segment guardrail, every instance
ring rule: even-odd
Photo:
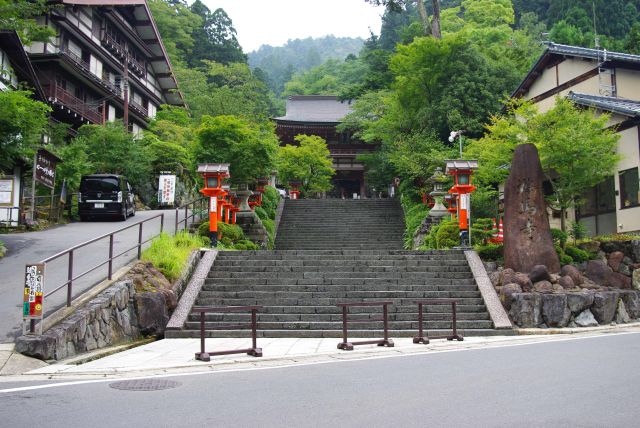
[[[207,210],[208,198],[203,197],[187,203],[175,209],[175,232],[177,233],[182,224],[184,223],[183,230],[187,231],[189,226],[189,220],[192,220],[191,224],[195,223],[196,219],[197,218],[202,220],[203,214]],[[183,208],[184,210],[184,218],[181,220],[179,220],[180,213]]]
[[[200,313],[200,328],[201,348],[200,352],[195,353],[195,358],[202,361],[209,362],[211,356],[243,353],[257,357],[262,357],[262,349],[257,347],[257,311],[263,308],[256,305],[254,306],[239,306],[217,307],[196,307],[192,308],[192,313]],[[245,312],[250,310],[251,312],[252,348],[207,352],[205,350],[205,313],[218,313],[241,312]],[[234,324],[223,326],[228,328],[232,327],[236,328],[241,327],[246,327],[246,324]]]
[[[388,306],[394,302],[388,301],[381,301],[379,302],[342,303],[335,305],[342,308],[343,334],[343,341],[338,344],[336,348],[349,351],[353,350],[355,345],[374,344],[381,346],[394,347],[394,343],[388,336]],[[382,321],[384,328],[384,339],[369,340],[352,342],[348,342],[348,322],[354,323],[363,322],[373,322],[375,321]],[[383,314],[382,318],[372,318],[361,320],[348,320],[348,307],[366,307],[368,306],[383,306]]]
[[[457,329],[456,300],[452,299],[427,299],[425,300],[418,300],[414,303],[418,303],[419,327],[418,336],[413,338],[413,343],[420,343],[429,344],[429,339],[440,339],[445,338],[450,341],[453,340],[463,341],[463,337],[457,333]],[[447,305],[451,303],[452,309],[452,334],[450,335],[431,336],[430,338],[423,334],[423,305]]]
[[[67,280],[60,285],[45,293],[44,298],[48,297],[66,287],[67,292],[66,307],[70,307],[73,299],[73,282],[86,275],[105,265],[108,267],[108,274],[107,279],[112,279],[113,269],[113,260],[121,256],[134,249],[137,249],[137,259],[141,259],[142,247],[143,245],[162,233],[164,225],[164,214],[157,215],[95,238],[77,245],[47,258],[38,263],[45,265],[64,256],[68,256],[68,271]],[[107,238],[109,239],[108,258],[104,261],[95,266],[90,268],[79,274],[74,276],[74,253],[78,250],[96,242]],[[137,244],[117,254],[114,254],[114,236],[119,233],[136,227],[138,228],[138,239]],[[143,241],[143,224],[147,223],[160,217],[160,229],[158,233]],[[30,331],[35,333],[35,326],[36,320],[32,319],[30,322]]]

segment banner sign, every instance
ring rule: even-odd
[[[160,175],[159,180],[159,203],[162,205],[174,205],[175,195],[176,175]]]
[[[42,318],[43,303],[44,295],[44,280],[45,264],[35,264],[33,265],[26,265],[25,278],[23,305],[23,318]]]
[[[39,149],[36,156],[34,179],[38,182],[50,188],[55,187],[55,182],[56,164],[61,160],[47,150]]]

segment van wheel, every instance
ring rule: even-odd
[[[132,207],[131,213],[131,217],[135,216],[136,211],[135,206],[134,204]]]
[[[127,208],[126,204],[123,204],[122,211],[119,217],[120,220],[122,221],[126,221],[127,219]]]

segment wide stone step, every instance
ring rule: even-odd
[[[409,291],[384,290],[378,291],[362,290],[342,291],[338,290],[324,291],[260,291],[256,290],[238,291],[215,290],[211,291],[205,290],[199,294],[199,298],[245,298],[266,299],[276,299],[280,298],[297,299],[332,298],[336,298],[348,300],[355,299],[378,299],[383,300],[397,298],[434,299],[441,298],[445,299],[454,298],[477,298],[481,297],[479,291]]]
[[[366,288],[381,286],[389,287],[398,286],[442,285],[474,285],[476,281],[472,278],[455,279],[439,278],[405,279],[371,279],[343,278],[326,279],[316,278],[304,278],[300,279],[292,278],[265,278],[255,277],[253,278],[209,278],[205,280],[205,284],[218,285],[233,285],[237,286],[248,285],[253,285],[257,286],[264,285],[292,286],[297,285],[332,286],[336,285],[345,286],[362,286],[366,284]]]
[[[378,259],[370,260],[364,259],[356,261],[352,260],[333,260],[331,261],[319,259],[307,260],[289,259],[285,260],[280,259],[276,260],[255,260],[249,261],[233,259],[217,259],[214,264],[215,269],[230,267],[248,267],[248,265],[254,267],[280,267],[284,268],[295,267],[315,268],[320,267],[342,268],[371,267],[426,267],[449,266],[468,266],[467,260],[450,260],[445,262],[427,259],[423,260],[382,260]]]
[[[246,306],[253,305],[274,306],[278,305],[291,306],[334,306],[339,303],[352,302],[355,300],[361,301],[365,299],[351,299],[324,297],[304,298],[244,298],[213,298],[197,297],[197,306]],[[395,306],[415,306],[415,298],[389,298],[385,300],[391,300]],[[483,298],[458,298],[460,306],[469,305],[484,305]],[[366,299],[370,301],[379,300],[377,299]]]
[[[214,270],[209,273],[208,278],[250,278],[258,276],[265,279],[274,278],[282,278],[309,279],[313,278],[324,279],[362,279],[362,284],[366,284],[365,280],[370,279],[413,279],[436,278],[459,279],[469,278],[470,273],[468,271],[458,272],[449,269],[462,269],[458,267],[443,267],[443,270],[439,272],[407,272],[403,271],[393,272],[371,272],[367,271],[355,272],[264,272],[224,271]]]
[[[258,313],[257,318],[258,322],[342,322],[342,313],[328,314],[284,313]],[[222,314],[205,314],[205,322],[251,322],[251,314],[229,313]],[[485,321],[490,320],[489,314],[485,312],[469,312],[465,313],[457,313],[457,320],[478,320]],[[392,313],[387,317],[391,321],[399,321],[418,322],[418,312],[406,313]],[[451,322],[452,317],[451,313],[435,313],[423,312],[423,318],[426,322],[431,321],[447,321]],[[347,319],[352,320],[363,321],[380,318],[381,313],[350,313]],[[189,316],[189,322],[200,322],[200,314],[193,314]]]
[[[355,285],[256,285],[250,284],[222,285],[210,282],[203,285],[202,291],[258,291],[291,292],[306,291],[317,292],[348,291],[361,291],[362,287]],[[476,285],[396,285],[385,284],[381,285],[368,285],[365,291],[458,291],[463,292],[478,291]]]
[[[257,328],[261,330],[337,330],[342,328],[342,322],[301,322],[259,322]],[[493,327],[492,322],[487,320],[458,320],[457,327],[461,329],[488,329]],[[419,322],[415,321],[389,321],[389,328],[395,330],[412,330],[417,331]],[[363,322],[353,323],[356,328],[364,330],[372,330],[382,328],[382,321],[375,321],[373,322]],[[430,328],[439,329],[451,328],[453,322],[449,321],[432,321],[428,323]],[[205,330],[228,329],[227,323],[205,322]],[[199,323],[189,321],[185,323],[185,329],[190,330],[196,330],[200,328]],[[241,330],[246,328],[244,325],[236,329]]]
[[[266,272],[279,272],[284,273],[289,272],[293,273],[314,272],[359,272],[380,273],[385,272],[390,273],[397,272],[411,272],[415,273],[424,272],[470,272],[469,266],[404,266],[400,265],[392,266],[294,266],[240,266],[236,265],[230,266],[216,265],[215,272],[253,272],[257,273]]]
[[[414,260],[419,262],[430,260],[442,263],[449,261],[464,261],[464,256],[454,254],[450,255],[434,256],[400,255],[378,255],[374,254],[366,255],[352,255],[346,254],[342,255],[306,254],[299,253],[286,255],[271,254],[243,255],[245,254],[229,255],[230,254],[219,255],[216,261],[231,260],[239,260],[246,264],[250,264],[254,261],[266,260],[271,261],[278,260],[321,261],[350,261],[354,262],[363,261],[410,261]]]

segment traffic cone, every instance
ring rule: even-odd
[[[497,225],[496,220],[497,219],[493,218],[492,229],[492,238],[497,238],[498,233],[498,229]]]
[[[498,242],[502,243],[504,239],[503,224],[502,218],[501,217],[499,224],[497,239]]]

